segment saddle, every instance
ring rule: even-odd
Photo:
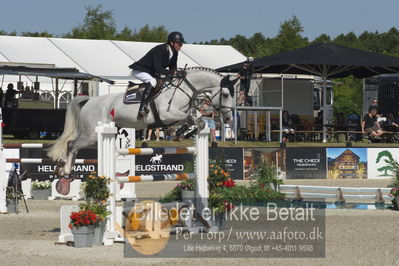
[[[144,83],[136,83],[129,81],[126,91],[123,96],[123,100],[124,104],[133,104],[140,103],[145,85]],[[160,79],[157,79],[157,84],[153,92],[149,97],[148,99],[149,101],[155,99],[159,95],[162,90],[164,82]]]
[[[62,177],[57,181],[56,186],[56,191],[60,194],[65,196],[69,194],[70,190],[70,183],[76,178],[68,178]]]

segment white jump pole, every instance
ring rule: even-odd
[[[109,124],[103,124],[101,123],[96,127],[96,131],[98,135],[98,174],[99,176],[103,175],[111,179],[110,190],[111,195],[108,200],[108,209],[111,213],[107,219],[107,229],[104,236],[104,245],[112,245],[118,234],[115,229],[116,211],[116,203],[115,199],[116,189],[115,166],[116,162],[115,157],[115,142],[117,131],[117,129],[114,122],[110,122]]]
[[[204,208],[208,208],[208,199],[209,195],[208,186],[209,164],[209,155],[208,138],[210,130],[207,126],[196,135],[196,152],[195,169],[196,177],[195,204],[198,213],[202,216]]]
[[[3,123],[2,116],[2,108],[0,108],[0,212],[7,212],[6,201],[6,195],[7,177],[5,169],[6,169],[6,157],[3,150],[2,135],[2,127]]]

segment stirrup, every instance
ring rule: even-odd
[[[139,120],[147,118],[147,113],[144,111],[139,111],[137,115],[137,119]]]

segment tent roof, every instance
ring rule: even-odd
[[[256,59],[252,63],[255,72],[264,73],[284,73],[307,74],[313,74],[330,78],[345,77],[343,76],[353,75],[358,78],[362,78],[385,73],[392,73],[399,72],[399,58],[391,56],[383,55],[343,46],[330,43],[319,43],[291,51],[286,52]],[[242,63],[226,66],[218,69],[219,71],[230,72],[236,72],[242,65]]]
[[[128,66],[139,59],[148,51],[158,43],[116,41],[106,40],[91,40],[37,37],[0,36],[0,62],[17,62],[32,63],[53,64],[57,67],[71,67],[76,68],[80,71],[99,76],[116,77],[126,77],[130,76],[130,70]],[[178,66],[183,68],[187,64],[188,67],[194,67],[198,66],[215,68],[230,64],[244,61],[246,57],[230,46],[184,44],[179,56]]]
[[[78,68],[79,66],[74,62],[65,54],[46,38],[23,37],[15,36],[0,36],[0,53],[5,59],[1,62],[19,62],[34,63],[51,64],[55,64],[59,67],[71,67]]]
[[[104,78],[85,73],[81,73],[75,68],[68,68],[34,67],[18,66],[0,65],[0,75],[16,75],[37,76],[41,76],[53,78],[68,79],[85,80],[89,80],[104,81],[110,84],[114,84],[114,81]]]

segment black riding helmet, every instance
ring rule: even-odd
[[[167,40],[169,42],[174,42],[183,43],[185,42],[182,33],[176,31],[174,32],[169,33]]]

